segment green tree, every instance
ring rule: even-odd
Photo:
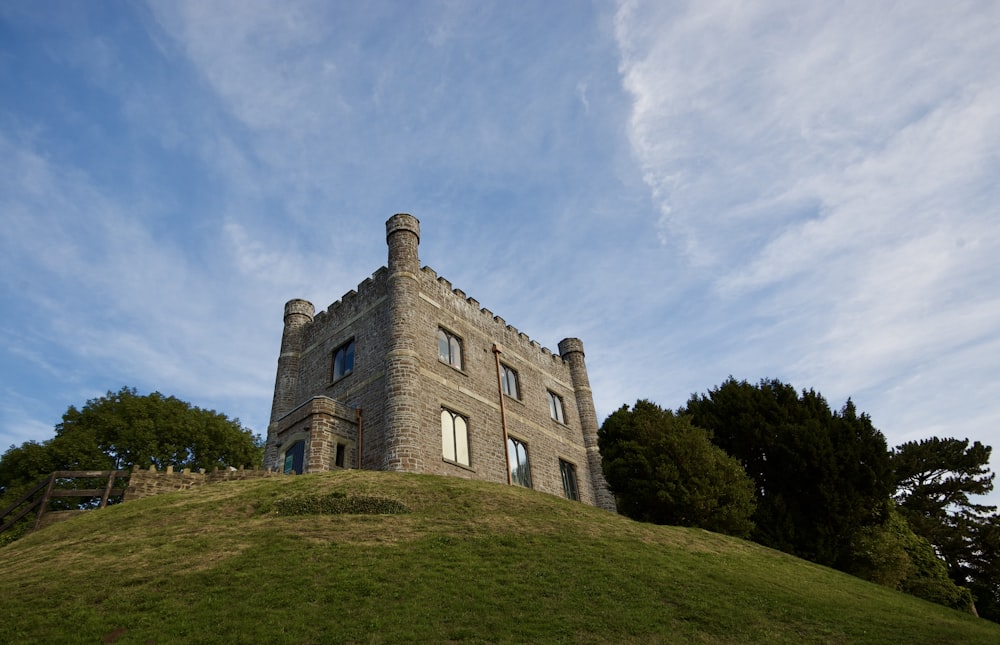
[[[757,385],[731,378],[705,395],[692,395],[683,411],[691,415],[693,424],[710,430],[713,442],[741,462],[755,483],[758,495],[757,509],[753,517],[756,527],[750,538],[760,543],[816,562],[845,570],[851,567],[851,541],[859,530],[885,521],[893,484],[885,439],[865,414],[858,414],[850,399],[840,412],[833,412],[822,395],[810,389],[799,394],[793,387],[776,380],[763,380]]]
[[[893,450],[891,460],[896,483],[896,498],[900,511],[916,534],[928,540],[945,563],[950,577],[956,584],[970,588],[975,596],[980,616],[1000,621],[1000,521],[995,513],[997,507],[976,502],[973,498],[989,493],[993,488],[994,475],[988,467],[992,447],[964,439],[932,437],[928,439],[904,443]]]
[[[754,509],[754,488],[740,464],[711,443],[708,432],[691,424],[689,417],[678,416],[648,401],[641,400],[630,410],[626,405],[609,416],[599,430],[598,438],[605,477],[617,500],[619,512],[634,519],[659,524],[701,527],[713,531],[746,538],[754,526],[750,519]]]
[[[936,556],[933,546],[926,539],[916,535],[894,505],[889,506],[885,523],[866,527],[856,533],[851,545],[853,558],[847,572],[870,581],[940,604],[964,611],[970,611],[973,605],[973,599],[969,589],[956,585],[950,578],[944,562]]]
[[[88,470],[125,469],[135,465],[143,467],[205,468],[259,464],[262,457],[261,439],[238,422],[214,411],[201,409],[174,397],[155,392],[148,395],[139,395],[134,388],[125,388],[88,401],[81,409],[70,406],[55,429],[55,437],[41,443],[29,441],[18,447],[13,446],[0,457],[0,505],[16,491],[21,491],[54,470]]]
[[[992,448],[977,441],[970,446],[968,440],[933,437],[925,440],[908,442],[896,447],[891,454],[891,461],[896,484],[896,499],[901,511],[917,534],[932,542],[946,561],[954,575],[960,568],[967,551],[968,523],[987,513],[996,511],[996,507],[975,503],[971,497],[985,495],[993,489],[994,474],[988,468]]]
[[[1000,515],[993,514],[978,521],[972,528],[970,539],[975,546],[971,553],[966,583],[973,593],[979,615],[994,622],[1000,622]]]

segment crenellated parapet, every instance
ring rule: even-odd
[[[505,319],[484,307],[475,299],[469,296],[461,289],[456,287],[447,279],[438,275],[434,269],[424,265],[421,271],[425,290],[445,301],[447,305],[460,310],[460,315],[479,324],[488,335],[502,335],[504,345],[511,348],[517,348],[529,354],[536,353],[555,363],[562,362],[562,357],[548,348],[535,341],[515,327],[507,323]]]

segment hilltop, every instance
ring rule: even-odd
[[[453,642],[888,643],[1000,643],[999,626],[747,542],[700,530],[641,524],[601,510],[523,488],[434,476],[360,471],[345,471],[218,484],[118,505],[51,526],[0,549],[0,614],[6,618],[0,641],[15,643],[337,643]],[[318,504],[361,513],[309,514]]]

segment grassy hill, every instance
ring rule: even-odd
[[[429,476],[349,471],[228,483],[136,501],[85,514],[47,528],[0,549],[0,643],[395,643],[399,642],[738,643],[1000,643],[1000,627],[753,544],[699,530],[644,525],[577,503],[515,487]],[[305,511],[318,497],[359,510],[389,508],[371,498],[387,498],[410,509],[404,514],[279,514]]]

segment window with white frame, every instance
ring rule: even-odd
[[[351,373],[353,369],[355,350],[355,342],[353,339],[337,348],[333,353],[331,380],[336,381]]]
[[[552,419],[560,423],[565,423],[565,418],[562,398],[551,391],[548,391],[548,395],[550,410],[550,414]]]
[[[508,366],[501,364],[501,383],[503,393],[515,399],[520,399],[518,380],[518,375],[516,371]]]
[[[530,469],[528,458],[527,447],[525,443],[512,437],[508,437],[508,458],[512,483],[520,485],[528,488],[532,488]]]
[[[470,466],[470,461],[468,437],[468,423],[465,417],[446,408],[442,408],[441,415],[442,447],[442,455],[445,460],[457,463],[466,466]]]
[[[438,335],[439,360],[457,369],[463,369],[462,354],[462,347],[461,340],[453,334],[443,329],[439,328]]]

